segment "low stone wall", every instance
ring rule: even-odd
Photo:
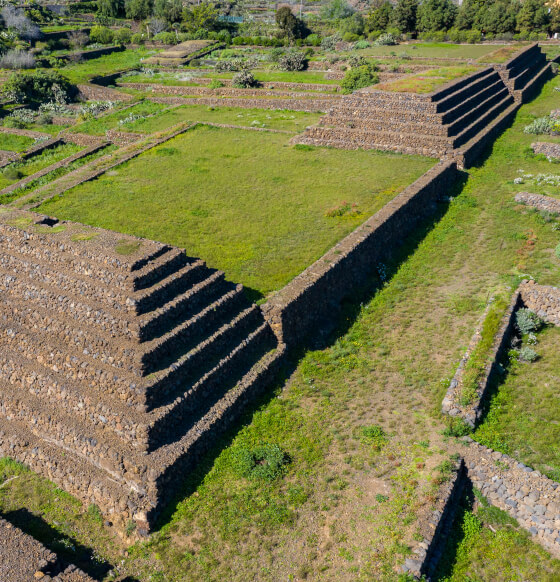
[[[475,442],[468,436],[462,439],[468,444],[462,452],[469,477],[475,487],[479,489],[491,504],[507,512],[519,522],[520,526],[527,530],[535,540],[549,550],[555,557],[560,557],[560,484],[508,456],[485,447]]]
[[[464,460],[460,459],[457,463],[452,477],[440,487],[434,509],[430,513],[427,518],[420,521],[419,526],[420,532],[424,537],[413,552],[413,557],[407,558],[402,568],[402,572],[407,572],[418,578],[425,576],[429,579],[434,574],[443,553],[454,522],[458,505],[467,481]]]
[[[520,292],[516,290],[502,319],[491,349],[487,357],[487,361],[483,375],[478,384],[475,397],[471,403],[465,404],[461,402],[462,390],[462,378],[466,364],[473,351],[481,339],[481,332],[484,318],[489,310],[486,310],[483,319],[479,324],[454,376],[442,402],[442,412],[453,417],[460,417],[465,423],[474,428],[482,414],[482,404],[488,388],[499,369],[499,360],[508,346],[514,330],[514,313],[522,305]]]
[[[299,345],[320,328],[324,319],[332,319],[342,300],[362,285],[375,270],[378,263],[387,261],[392,251],[402,244],[407,235],[411,234],[420,222],[434,213],[437,201],[447,195],[457,176],[456,165],[450,161],[435,166],[334,247],[261,306],[264,314],[279,339],[290,347]]]
[[[92,578],[79,569],[72,565],[65,565],[59,557],[36,540],[5,520],[0,517],[0,577],[3,582],[29,582],[36,580],[59,582],[94,582]]]
[[[145,138],[146,136],[145,134],[121,131],[117,130],[107,130],[105,136],[112,142],[120,146],[129,145],[138,141]]]
[[[132,95],[110,88],[92,84],[80,84],[78,87],[80,98],[86,100],[130,101],[134,98]]]
[[[551,286],[538,285],[534,281],[530,280],[522,282],[519,289],[525,306],[533,311],[542,319],[547,323],[560,327],[560,288]]]
[[[15,152],[0,150],[0,169],[6,166],[14,161],[21,159],[21,156]]]
[[[534,207],[539,210],[546,211],[557,214],[560,214],[560,199],[558,199],[543,195],[535,194],[527,192],[521,192],[515,195],[515,201],[521,204]]]
[[[550,160],[556,159],[560,159],[560,143],[544,142],[536,142],[530,145],[535,154],[543,154]]]

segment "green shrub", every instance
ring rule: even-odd
[[[369,41],[367,40],[360,40],[355,43],[353,48],[356,50],[362,50],[370,47],[371,45]]]
[[[447,425],[443,432],[443,435],[449,437],[460,437],[469,435],[472,431],[472,428],[464,422],[461,418],[457,417],[446,417],[446,423]]]
[[[371,65],[363,65],[356,68],[353,68],[346,72],[345,76],[341,84],[342,93],[347,94],[352,93],[353,91],[373,85],[379,82],[379,77],[376,72],[376,66],[369,64]]]
[[[537,135],[542,134],[549,134],[553,130],[554,122],[549,115],[544,117],[535,119],[531,124],[527,125],[524,129],[524,133]]]
[[[138,33],[136,33],[132,35],[131,40],[132,44],[136,44],[139,45],[144,44],[145,40],[142,34]]]
[[[114,35],[114,40],[120,45],[127,45],[131,43],[132,33],[130,29],[126,28],[121,28],[116,31]]]
[[[360,436],[362,441],[363,442],[373,447],[374,449],[379,450],[388,442],[388,437],[386,433],[383,428],[377,425],[371,425],[362,427]]]
[[[250,71],[246,70],[242,70],[233,76],[233,87],[238,88],[251,88],[260,86],[260,83],[256,80],[254,76]]]
[[[360,40],[360,35],[354,33],[348,32],[347,32],[342,36],[343,41],[350,43],[355,42]]]
[[[318,34],[314,33],[312,34],[311,34],[305,39],[305,43],[308,45],[313,46],[320,46],[321,44],[321,38]]]
[[[209,88],[214,89],[224,87],[224,84],[218,79],[213,79],[209,85]]]
[[[2,174],[7,180],[14,181],[19,180],[22,176],[21,172],[16,168],[12,167],[7,167],[2,173]]]
[[[397,45],[398,43],[398,38],[396,37],[392,34],[388,33],[383,33],[385,34],[381,34],[375,41],[374,44],[377,46],[388,46]]]
[[[77,92],[77,88],[58,72],[54,71],[37,70],[33,72],[20,72],[12,74],[2,89],[2,93],[10,99],[18,103],[25,103],[66,102],[71,98],[75,96]]]
[[[268,61],[273,62],[277,63],[285,52],[283,48],[279,47],[274,47],[269,51],[268,56]]]
[[[90,41],[94,43],[105,44],[111,44],[114,39],[114,34],[112,30],[106,27],[98,25],[92,27],[90,34]]]
[[[520,308],[516,313],[516,325],[522,335],[528,334],[531,332],[538,331],[543,324],[543,322],[536,313],[531,310],[527,308]]]
[[[274,444],[265,443],[251,448],[241,448],[235,451],[233,457],[233,467],[235,472],[241,476],[250,479],[272,481],[283,475],[290,460],[288,455],[278,445]]]
[[[278,68],[285,71],[300,71],[306,68],[307,60],[305,54],[302,52],[294,50],[290,50],[281,56],[278,61]]]
[[[518,360],[525,362],[534,362],[538,357],[538,353],[534,349],[529,346],[522,346],[518,351]]]

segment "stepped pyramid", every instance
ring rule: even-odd
[[[475,147],[486,131],[505,117],[515,111],[518,104],[529,97],[550,74],[550,66],[538,45],[532,45],[504,65],[486,67],[431,94],[402,93],[377,90],[373,87],[360,90],[343,98],[329,110],[316,126],[308,127],[304,133],[294,138],[293,142],[298,143],[336,147],[346,149],[376,149],[423,155],[443,159],[456,157],[463,151]]]
[[[247,301],[241,286],[227,282],[222,272],[208,268],[202,261],[187,257],[183,251],[171,246],[22,211],[11,211],[0,214],[0,454],[18,459],[88,503],[95,503],[120,530],[133,519],[140,533],[146,533],[163,506],[184,481],[185,475],[217,434],[233,420],[253,394],[270,381],[284,351],[257,306]]]

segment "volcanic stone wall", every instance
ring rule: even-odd
[[[515,201],[525,205],[531,206],[543,211],[552,212],[550,213],[560,214],[560,199],[555,198],[548,196],[525,192],[521,192],[515,195]]]
[[[258,308],[246,299],[241,286],[228,283],[221,272],[208,269],[202,261],[189,258],[181,250],[169,246],[20,211],[3,212],[0,229],[0,453],[22,461],[90,504],[95,502],[122,531],[131,518],[142,532],[146,532],[166,501],[216,435],[230,424],[255,394],[270,381],[284,352]]]
[[[296,346],[320,329],[326,318],[331,321],[342,300],[366,282],[380,262],[386,262],[391,254],[420,223],[435,212],[436,203],[447,196],[457,176],[457,168],[453,162],[442,162],[430,170],[314,263],[262,306],[264,314],[280,340],[290,346]]]

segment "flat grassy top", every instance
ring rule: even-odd
[[[162,241],[184,247],[189,254],[203,258],[212,266],[225,270],[228,278],[265,294],[284,285],[431,166],[435,162],[427,158],[361,151],[343,151],[324,148],[290,147],[285,135],[215,128],[202,126],[142,155],[98,180],[79,186],[59,199],[43,205],[42,210],[57,216]],[[345,201],[357,204],[359,215],[326,217],[325,212]]]
[[[451,67],[444,67],[427,71],[388,83],[379,84],[376,88],[386,91],[403,92],[409,92],[423,94],[431,93],[432,92],[453,80],[466,76],[477,70],[477,67],[471,66],[453,66]]]
[[[488,63],[501,63],[505,62],[509,60],[522,48],[528,44],[526,43],[514,43],[516,44],[501,47],[494,51],[477,59],[481,62]]]
[[[95,135],[104,135],[107,130],[114,129],[122,129],[125,131],[124,125],[119,123],[120,121],[128,118],[132,120],[131,116],[138,116],[143,117],[155,114],[167,108],[168,106],[145,100],[125,109],[102,115],[97,118],[73,126],[70,130],[71,132],[84,133]]]
[[[123,131],[127,131],[143,133],[150,133],[162,130],[183,121],[193,121],[208,122],[276,129],[292,131],[298,133],[304,130],[307,126],[315,124],[322,114],[283,110],[246,109],[230,107],[210,107],[203,105],[185,105],[161,113],[155,116],[138,120],[122,125]]]
[[[0,150],[4,150],[18,152],[22,152],[28,149],[35,143],[34,139],[29,137],[6,133],[1,132],[0,135]]]
[[[11,164],[5,169],[17,169],[21,175],[18,179],[11,179],[6,176],[7,171],[0,171],[0,189],[3,189],[19,179],[24,178],[46,167],[72,155],[83,149],[81,147],[73,144],[64,144],[54,148],[50,148],[35,156],[21,162]]]
[[[475,437],[484,444],[512,455],[555,480],[560,481],[560,395],[560,328],[551,327],[537,333],[538,343],[534,348],[541,358],[533,363],[514,363],[510,365],[508,372],[492,401],[490,413],[483,424],[476,430]]]
[[[135,49],[128,49],[124,51],[112,53],[98,58],[89,60],[79,63],[70,63],[58,71],[65,76],[73,83],[82,83],[87,82],[91,77],[104,75],[129,68],[138,67],[143,59],[159,51],[152,49],[141,47]]]
[[[394,46],[387,46],[371,47],[358,52],[363,55],[384,56],[393,54],[400,56],[404,54],[414,57],[445,58],[463,58],[467,59],[476,58],[494,51],[498,48],[497,45],[475,44],[463,44],[441,43],[427,42],[425,43],[420,43],[402,44]]]

